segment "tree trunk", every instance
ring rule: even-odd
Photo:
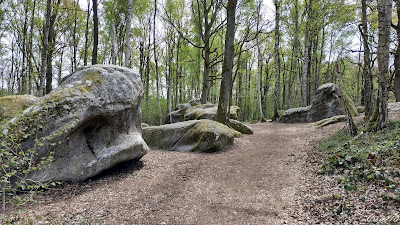
[[[114,13],[115,9],[115,5],[113,5],[113,10],[111,20],[111,25],[110,23],[112,35],[111,52],[111,63],[114,65],[116,65],[117,61],[117,57],[116,42],[116,25],[114,19],[115,21],[115,15]],[[142,75],[141,72],[140,75]]]
[[[85,37],[85,41],[84,58],[84,66],[88,65],[87,64],[88,58],[88,32],[89,26],[90,10],[90,0],[88,0],[87,16],[86,21]]]
[[[231,91],[232,85],[231,86],[232,79],[232,75],[234,55],[235,51],[234,52],[235,29],[235,14],[236,10],[237,0],[228,0],[227,13],[227,26],[225,38],[225,45],[224,56],[225,54],[224,61],[222,67],[222,78],[221,82],[219,100],[216,118],[216,120],[226,125],[228,119],[230,110],[229,109],[229,99]]]
[[[130,68],[131,64],[131,60],[130,62],[131,56],[131,29],[132,11],[132,0],[127,0],[127,7],[126,26],[126,34],[125,53],[125,61],[124,66]],[[155,55],[154,57],[156,57]]]
[[[154,3],[154,8],[153,27],[153,50],[155,65],[156,84],[156,90],[158,110],[159,121],[159,125],[161,125],[163,124],[161,108],[160,101],[159,79],[159,72],[157,55],[156,46],[156,24],[157,6],[157,0],[155,0]],[[128,0],[130,1],[132,0]]]
[[[262,76],[262,66],[263,68],[262,62],[262,58],[259,40],[259,38],[257,34],[256,41],[257,50],[258,60],[257,83],[258,84],[257,88],[258,98],[258,104],[259,116],[258,120],[262,122],[264,121],[263,111],[262,104],[261,82]],[[261,3],[260,1],[257,11],[258,15],[257,16],[257,31],[259,31],[259,25],[261,18],[260,13],[261,7]]]
[[[400,22],[397,23],[399,24],[395,25],[392,25],[392,27],[396,30],[397,38],[397,48],[395,53],[394,54],[394,66],[395,70],[394,75],[394,85],[393,85],[396,102],[399,102],[400,100]],[[395,1],[396,6],[397,8],[397,12],[398,20],[399,22],[400,20],[400,3],[399,1]]]
[[[33,5],[31,21],[30,28],[30,33],[28,45],[29,51],[28,49],[29,54],[28,59],[28,94],[31,94],[32,92],[32,83],[31,85],[32,79],[32,75],[33,71],[32,60],[34,56],[33,55],[33,43],[34,23],[36,4],[36,0],[34,0]]]
[[[93,0],[93,24],[94,22],[93,31],[94,39],[93,44],[92,61],[92,65],[93,65],[97,64],[98,46],[98,28],[99,24],[98,19],[98,12],[97,8],[98,8],[97,4],[97,0]]]
[[[42,52],[41,67],[39,79],[38,91],[38,95],[41,96],[44,94],[44,80],[46,72],[47,66],[48,45],[48,40],[50,27],[51,13],[51,0],[47,0],[46,13],[46,18],[45,23],[43,29],[44,33],[42,41],[43,41]]]
[[[308,5],[307,8],[307,18],[305,34],[305,42],[304,46],[305,46],[304,50],[303,65],[303,74],[302,95],[302,106],[307,106],[308,92],[308,80],[310,69],[310,54],[311,46],[309,38],[310,40],[310,32],[312,20],[312,10],[313,0],[310,0]]]
[[[378,30],[379,30],[377,55],[379,75],[378,90],[378,100],[377,102],[378,114],[376,130],[380,130],[386,126],[388,118],[388,92],[387,88],[388,84],[387,79],[388,75],[389,57],[390,36],[390,32],[392,16],[392,8],[393,0],[381,0],[378,4],[378,15],[379,21]]]
[[[28,7],[26,6],[24,6],[25,11],[24,18],[25,16],[22,34],[23,39],[22,42],[22,47],[21,52],[22,50],[22,61],[20,79],[19,92],[23,94],[26,94],[27,84],[26,80],[27,80],[26,64],[28,55],[27,52],[27,42],[28,22]]]
[[[177,107],[179,103],[179,82],[180,72],[179,68],[180,64],[179,65],[180,56],[179,52],[180,52],[181,36],[178,36],[176,46],[176,51],[175,74],[174,91],[175,89],[174,107]]]
[[[58,7],[60,6],[61,0],[57,0],[56,7],[54,11],[51,16],[50,21],[48,39],[48,48],[47,61],[46,66],[47,64],[46,79],[46,94],[50,93],[52,89],[53,73],[52,63],[53,55],[55,48],[55,36],[54,25],[56,21],[58,12]]]
[[[279,32],[280,14],[280,5],[279,0],[275,0],[274,2],[276,10],[275,21],[275,34],[274,55],[275,82],[274,97],[274,105],[273,120],[275,120],[279,119],[279,115],[278,111],[280,106],[280,65],[279,48],[279,44],[280,36]]]
[[[302,105],[302,100],[301,81],[300,71],[299,54],[299,50],[300,46],[299,41],[299,33],[298,14],[298,0],[295,0],[295,38],[294,49],[295,53],[294,54],[296,61],[296,73],[297,89],[296,89],[298,100],[298,105]]]
[[[357,128],[350,113],[346,104],[345,99],[343,96],[342,81],[343,72],[340,69],[340,67],[338,63],[336,68],[337,78],[337,86],[338,92],[337,96],[338,98],[339,104],[346,114],[346,116],[349,126],[350,132],[352,137],[355,137],[357,134]]]
[[[364,84],[364,94],[365,116],[365,120],[369,120],[372,115],[373,111],[373,99],[372,95],[373,87],[373,79],[371,71],[370,52],[368,40],[368,36],[367,15],[367,7],[366,0],[362,0],[362,10],[361,27],[360,31],[362,36],[363,42],[364,56],[363,54],[364,64],[363,70]]]
[[[58,80],[57,78],[58,85],[60,85],[62,77],[62,69],[63,61],[64,49],[62,49],[61,52],[60,61],[58,75]]]
[[[77,2],[74,1],[74,6],[75,10],[74,15],[74,21],[73,38],[73,69],[72,73],[73,72],[77,70],[77,42],[76,38],[77,22],[77,9],[79,6],[79,0],[75,1]]]
[[[207,102],[209,92],[210,88],[209,69],[210,71],[210,50],[209,41],[207,40],[205,44],[204,53],[204,66],[203,81],[203,85],[201,99],[201,103],[204,104]]]

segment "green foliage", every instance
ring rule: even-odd
[[[53,182],[44,182],[31,180],[32,175],[39,171],[43,170],[49,167],[52,161],[54,152],[50,151],[45,154],[39,155],[38,150],[45,146],[55,146],[63,141],[60,138],[73,127],[77,120],[75,120],[44,137],[37,138],[36,134],[42,130],[45,123],[48,123],[49,113],[47,108],[41,108],[36,107],[25,113],[19,115],[15,118],[11,120],[2,122],[0,126],[0,192],[2,196],[2,204],[4,209],[6,204],[10,204],[15,206],[19,206],[29,201],[33,201],[32,196],[37,193],[40,189],[47,188],[54,186],[59,183]],[[27,148],[23,143],[28,140],[33,140],[34,145]]]
[[[149,95],[149,99],[143,99],[141,103],[142,113],[142,122],[151,125],[161,125],[159,124],[158,115],[158,108],[157,99],[155,95]],[[166,99],[162,98],[160,100],[161,110],[162,108],[163,122],[167,113],[167,106],[166,108],[167,103]]]
[[[400,175],[400,121],[391,121],[385,130],[373,133],[368,133],[351,142],[351,137],[348,131],[339,131],[326,140],[319,143],[318,148],[323,152],[324,162],[321,169],[322,174],[333,174],[339,177],[339,181],[346,191],[356,191],[366,183],[386,188],[388,192],[394,193],[397,199],[400,200],[400,182],[398,178]]]

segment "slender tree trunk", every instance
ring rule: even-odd
[[[300,46],[299,41],[299,34],[298,15],[298,0],[295,0],[295,41],[294,45],[295,45],[294,49],[295,53],[294,53],[296,61],[296,73],[297,89],[296,89],[298,100],[298,105],[302,105],[302,100],[301,81],[300,71],[299,54],[299,50]]]
[[[47,0],[46,13],[46,18],[45,23],[43,28],[44,32],[43,38],[42,41],[43,41],[42,52],[41,67],[39,79],[38,93],[41,97],[44,93],[44,80],[46,72],[47,66],[48,45],[48,40],[50,27],[51,13],[51,0]]]
[[[21,75],[21,81],[19,87],[19,92],[23,94],[26,94],[27,86],[27,74],[26,70],[27,68],[26,66],[28,58],[27,49],[27,42],[28,22],[28,8],[29,7],[25,6],[25,13],[24,17],[25,17],[24,21],[23,30],[22,37],[23,35],[22,46],[22,56]]]
[[[94,38],[93,40],[93,44],[92,61],[92,65],[93,65],[97,64],[98,46],[98,29],[99,25],[98,18],[98,9],[97,11],[98,5],[97,0],[93,0],[93,24],[94,22],[93,31]]]
[[[115,15],[114,13],[115,9],[115,5],[113,5],[113,9],[111,21],[111,27],[112,35],[111,52],[111,63],[114,65],[116,65],[117,61],[116,38],[116,32]],[[141,76],[141,73],[140,74]]]
[[[29,51],[28,49],[29,54],[28,61],[28,93],[31,94],[32,92],[32,75],[33,71],[32,60],[34,56],[33,55],[33,35],[34,23],[36,4],[36,0],[34,0],[33,5],[31,21],[30,28],[30,32],[28,45]]]
[[[207,7],[206,1],[204,1],[203,4],[203,8],[204,14],[202,14],[206,16],[203,16],[204,22],[204,68],[203,81],[203,85],[201,99],[201,103],[204,104],[207,102],[208,97],[210,89],[210,80],[209,76],[210,70],[210,57],[211,51],[210,47],[211,29],[212,24],[209,23],[209,15],[210,8]]]
[[[179,51],[180,53],[181,36],[178,36],[176,47],[176,55],[175,78],[174,86],[175,94],[174,103],[174,107],[177,107],[179,103],[179,83],[180,71],[179,69],[180,65],[179,61],[180,55]]]
[[[305,44],[303,62],[303,75],[302,96],[302,105],[305,106],[307,105],[308,95],[308,80],[310,69],[310,51],[311,47],[310,40],[310,32],[312,20],[312,10],[313,0],[310,0],[307,7],[307,18],[305,34]]]
[[[257,34],[256,41],[257,50],[258,60],[257,82],[258,104],[259,116],[258,120],[262,122],[264,121],[263,111],[262,104],[261,82],[262,76],[262,67],[263,67],[262,63],[261,46],[260,48],[259,38]],[[257,31],[259,31],[259,25],[261,18],[260,13],[261,7],[261,3],[260,1],[257,11],[258,15],[257,16]]]
[[[274,11],[276,12],[275,19],[275,34],[274,55],[275,82],[274,97],[274,106],[273,119],[275,120],[279,119],[279,115],[278,111],[280,106],[280,69],[279,44],[280,36],[279,32],[280,20],[280,5],[279,0],[275,0],[274,2],[276,10]]]
[[[156,24],[157,6],[157,0],[155,0],[154,3],[154,8],[153,27],[153,41],[154,47],[153,45],[153,50],[155,65],[156,84],[156,91],[157,99],[158,111],[159,121],[159,125],[161,125],[163,124],[161,108],[160,101],[159,79],[159,72],[157,55],[156,46],[157,48],[156,41]],[[130,1],[132,0],[128,0]]]
[[[61,52],[60,61],[58,75],[58,80],[57,78],[58,85],[60,85],[62,77],[62,70],[63,62],[64,48],[62,48]]]
[[[47,61],[46,66],[47,64],[46,79],[46,94],[50,93],[52,89],[53,73],[52,63],[53,55],[55,48],[55,34],[54,25],[56,21],[58,12],[58,7],[60,6],[61,0],[58,0],[56,4],[56,9],[55,7],[54,11],[51,16],[49,29],[48,40],[48,48]]]
[[[392,8],[393,0],[381,0],[378,4],[378,13],[379,23],[378,28],[379,32],[378,41],[378,51],[377,55],[379,75],[378,95],[377,108],[378,112],[377,125],[376,129],[379,130],[383,129],[386,126],[388,118],[388,92],[387,88],[388,84],[387,78],[388,76],[389,56],[390,36],[390,32],[392,16]]]
[[[394,80],[394,85],[393,85],[396,102],[399,102],[400,100],[400,22],[396,25],[392,25],[392,27],[396,30],[397,38],[397,47],[396,51],[394,55],[394,65],[395,69]],[[399,21],[400,21],[400,2],[397,0],[395,2],[397,10],[398,21]]]
[[[368,119],[372,116],[373,110],[373,99],[372,95],[373,87],[373,79],[371,71],[370,52],[368,40],[367,14],[367,7],[366,0],[362,0],[362,18],[361,29],[360,29],[363,40],[364,56],[363,55],[364,63],[363,73],[364,81],[364,93],[365,115],[365,120],[370,120]]]
[[[85,41],[84,58],[84,66],[88,65],[87,64],[88,58],[88,34],[89,26],[90,10],[90,0],[88,0],[87,16],[86,21],[85,37]]]
[[[131,56],[131,29],[132,11],[132,0],[127,0],[127,7],[126,26],[126,34],[125,53],[125,61],[124,66],[130,68],[131,64],[131,60],[130,62]],[[155,56],[154,56],[155,58],[157,57]]]
[[[79,5],[79,0],[75,1],[77,2],[74,1],[75,12],[74,13],[74,21],[73,38],[73,65],[74,65],[72,73],[73,72],[77,70],[77,42],[76,38],[77,22],[77,9]]]
[[[168,114],[170,114],[172,110],[172,87],[171,89],[172,84],[171,79],[172,81],[172,65],[174,54],[174,43],[172,39],[174,39],[174,37],[172,33],[170,33],[170,37],[168,39],[168,44],[167,42],[168,50],[166,64],[166,68],[168,68],[167,77],[166,75],[167,93],[167,104]],[[171,122],[171,117],[170,120]]]
[[[350,132],[353,137],[357,135],[357,128],[354,122],[346,104],[345,99],[343,96],[342,81],[342,77],[343,73],[340,69],[339,65],[337,64],[336,70],[337,74],[337,78],[338,94],[338,100],[340,105],[346,114],[346,116],[349,126]]]
[[[218,107],[217,111],[216,120],[226,125],[229,117],[229,99],[231,91],[231,88],[234,55],[235,51],[234,52],[235,29],[235,14],[236,10],[237,0],[228,0],[227,13],[227,26],[225,38],[225,46],[224,55],[225,55],[223,64],[222,69],[222,77],[220,91]]]
[[[269,85],[270,73],[268,65],[270,60],[270,57],[268,57],[265,61],[264,66],[265,64],[265,77],[262,93],[263,97],[262,102],[262,106],[264,110],[267,106],[267,101],[268,91],[270,87]]]
[[[204,66],[203,81],[203,85],[201,99],[201,103],[204,104],[207,102],[209,92],[210,88],[209,69],[210,71],[210,50],[208,41],[204,44],[206,44],[206,46],[204,49]]]

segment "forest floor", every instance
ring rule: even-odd
[[[306,194],[320,194],[324,187],[319,184],[321,178],[315,175],[315,166],[310,166],[310,159],[315,151],[314,147],[318,142],[347,125],[343,122],[318,129],[308,127],[308,124],[295,124],[264,123],[250,125],[254,131],[254,135],[247,135],[235,140],[233,145],[220,152],[208,154],[187,153],[152,150],[139,161],[125,163],[88,181],[72,184],[65,184],[39,194],[35,197],[43,203],[25,206],[26,210],[18,214],[13,214],[12,221],[19,223],[60,224],[72,223],[95,224],[305,224],[318,222],[318,217],[309,218],[312,214],[302,212]]]

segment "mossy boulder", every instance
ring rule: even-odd
[[[336,116],[345,114],[344,109],[340,106],[339,102],[338,91],[336,85],[332,83],[326,83],[318,88],[312,100],[312,105],[305,107],[295,108],[287,110],[280,118],[279,121],[284,123],[307,122],[314,122],[322,120],[328,118]],[[346,105],[351,115],[354,116],[358,115],[356,108],[354,104],[347,94],[343,92],[343,96]]]
[[[236,120],[230,119],[228,121],[228,126],[237,131],[243,134],[253,134],[253,130],[248,126],[243,123],[240,122]]]
[[[0,121],[5,119],[9,119],[16,116],[19,112],[21,112],[38,101],[38,98],[34,96],[30,95],[14,95],[12,96],[8,96],[0,97]]]
[[[81,68],[74,73],[66,77],[60,85],[50,93],[3,126],[2,129],[14,134],[20,127],[36,129],[33,135],[28,135],[20,140],[23,151],[28,151],[34,148],[38,158],[45,157],[52,153],[53,159],[49,168],[30,175],[30,179],[46,181],[81,181],[96,175],[105,170],[125,161],[139,159],[146,154],[149,150],[141,135],[141,111],[140,104],[143,92],[140,76],[129,69],[116,66],[93,65]],[[40,127],[29,125],[33,123],[40,123]],[[25,128],[25,135],[29,133]],[[40,145],[36,144],[39,139]]]
[[[151,148],[156,149],[187,152],[211,152],[218,151],[233,143],[234,137],[241,137],[240,133],[220,123],[206,119],[204,120],[193,120],[159,126],[154,126],[143,128],[143,137],[146,142]]]

